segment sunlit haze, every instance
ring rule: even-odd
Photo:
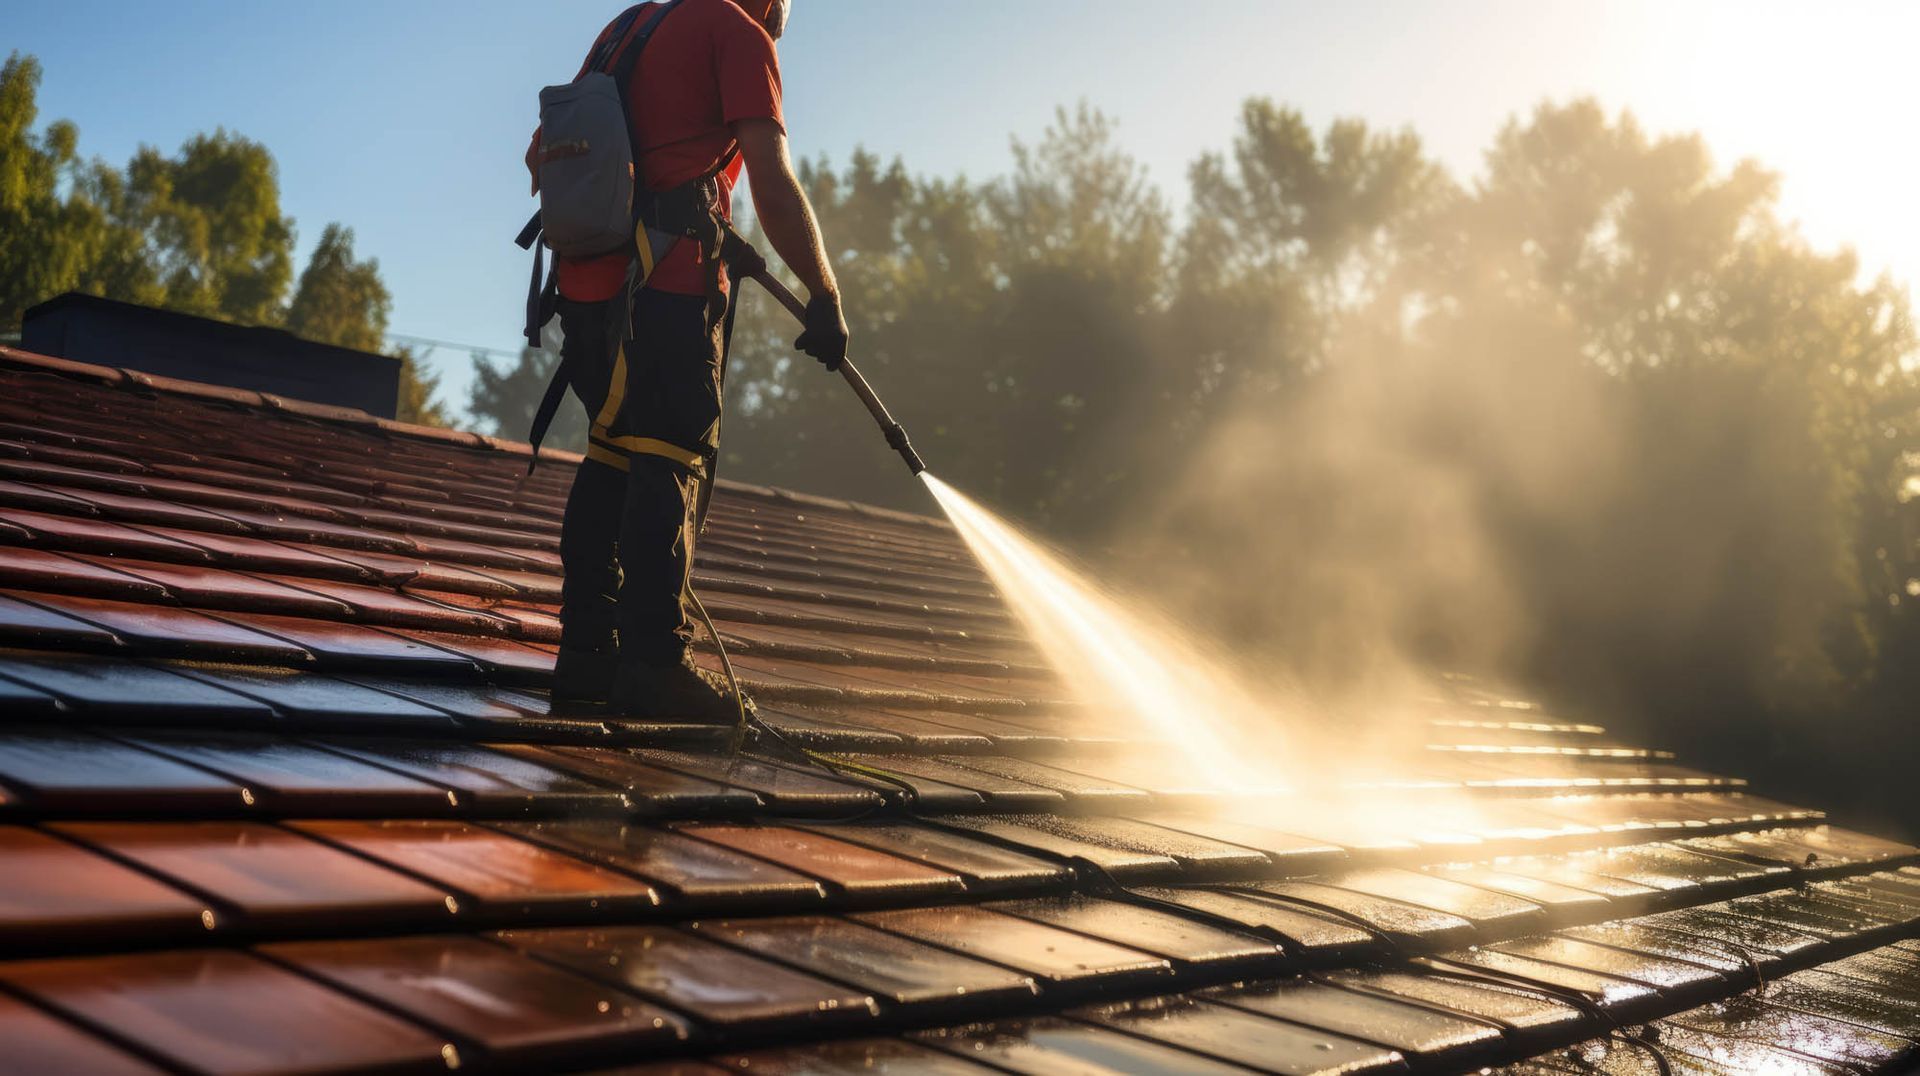
[[[1544,3],[1502,0],[1467,5],[1358,2],[1333,5],[1229,0],[1182,6],[1136,0],[988,0],[961,5],[892,0],[799,0],[783,50],[789,124],[797,153],[842,159],[857,146],[904,159],[915,172],[991,177],[1009,166],[1008,137],[1036,138],[1056,106],[1084,100],[1118,117],[1121,143],[1142,158],[1175,207],[1184,205],[1184,170],[1197,154],[1229,144],[1239,101],[1260,94],[1300,108],[1317,127],[1338,115],[1415,129],[1458,175],[1470,175],[1498,126],[1543,99],[1592,94],[1610,109],[1632,109],[1652,131],[1702,131],[1723,161],[1750,155],[1783,174],[1782,209],[1820,246],[1855,245],[1867,269],[1920,279],[1920,201],[1911,196],[1920,147],[1887,120],[1920,96],[1910,43],[1920,39],[1920,7],[1899,3]],[[530,207],[521,155],[540,85],[570,76],[589,37],[618,5],[577,0],[536,5],[504,2],[303,5],[171,4],[163,22],[144,3],[14,0],[1,20],[11,47],[29,47],[46,65],[40,117],[75,120],[82,151],[122,164],[142,141],[170,151],[193,133],[224,125],[268,145],[280,161],[285,209],[300,222],[301,259],[329,220],[355,228],[361,253],[377,257],[394,295],[394,332],[512,350],[526,266],[508,241]],[[466,352],[442,347],[431,356],[448,402],[464,407],[469,376]],[[220,58],[183,69],[184,56]]]

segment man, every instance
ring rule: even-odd
[[[555,672],[554,709],[712,723],[733,723],[740,707],[725,679],[691,664],[690,574],[700,515],[717,456],[731,289],[709,246],[684,237],[632,278],[636,251],[556,264],[569,380],[594,419],[587,458],[576,475],[563,522],[562,646]],[[626,92],[638,185],[649,192],[677,192],[698,184],[723,219],[730,211],[732,190],[744,164],[761,228],[810,295],[806,327],[795,346],[834,370],[846,358],[847,334],[838,289],[813,213],[793,171],[782,118],[781,84],[774,42],[785,27],[790,0],[683,0],[657,23]],[[540,146],[537,130],[527,163],[536,170]],[[634,24],[648,21],[659,5],[646,4]]]

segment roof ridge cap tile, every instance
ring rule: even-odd
[[[282,411],[290,414],[348,425],[363,426],[374,425],[379,419],[364,410],[312,402],[263,392],[260,397],[270,410]]]
[[[232,404],[360,428],[370,427],[401,437],[525,457],[534,451],[528,443],[479,433],[411,423],[378,417],[359,409],[328,405],[267,393],[70,360],[0,344],[0,367],[35,369],[123,388],[131,385],[157,393]],[[938,517],[783,488],[722,479],[715,484],[731,494],[858,515],[944,531],[951,528]],[[544,447],[537,451],[539,460],[577,465],[585,459],[580,453]]]
[[[30,352],[0,344],[0,361],[9,366],[41,369],[53,373],[99,381],[108,384],[120,384],[125,378],[125,373],[118,369]]]
[[[757,498],[781,504],[787,507],[798,506],[837,511],[947,532],[951,532],[951,525],[939,517],[855,501],[828,497],[785,488],[728,479],[717,479],[716,488],[734,495]]]
[[[448,427],[438,427],[402,422],[398,420],[374,416],[370,416],[373,425],[385,432],[427,440],[456,444],[464,447],[484,449],[490,447],[482,436],[477,433]]]
[[[204,400],[261,409],[267,406],[261,392],[209,383],[185,380],[138,370],[122,366],[119,371],[127,381],[153,392],[184,396]]]

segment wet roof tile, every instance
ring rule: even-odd
[[[60,716],[66,712],[66,706],[51,694],[12,680],[0,678],[0,711],[9,715],[13,720],[25,722],[49,720]]]
[[[1671,1003],[1692,1003],[1723,994],[1734,986],[1733,975],[1683,957],[1673,957],[1620,949],[1572,937],[1547,935],[1496,943],[1488,948],[1494,951],[1603,974],[1659,989]]]
[[[1072,799],[1084,809],[1094,809],[1114,813],[1128,813],[1130,808],[1144,806],[1152,799],[1147,791],[1098,778],[1086,776],[1067,768],[1010,756],[961,756],[951,760],[957,764],[1012,780],[1053,790]]]
[[[1073,876],[1068,867],[942,829],[911,822],[874,822],[805,825],[800,828],[913,861],[960,876],[971,894],[998,894],[1055,889],[1072,884]]]
[[[1177,811],[1129,812],[1131,817],[1144,822],[1210,839],[1258,850],[1274,861],[1284,874],[1307,874],[1336,869],[1349,858],[1346,850],[1335,844],[1287,833],[1274,828],[1234,818],[1223,818],[1197,810]]]
[[[1597,971],[1558,964],[1493,949],[1476,949],[1454,951],[1434,958],[1420,958],[1423,966],[1487,976],[1497,981],[1544,989],[1562,996],[1578,995],[1621,1022],[1636,1022],[1657,1015],[1662,1003],[1657,988]]]
[[[383,626],[424,628],[430,630],[457,632],[501,633],[505,628],[501,621],[483,614],[450,607],[381,587],[341,581],[264,574],[257,577],[264,583],[320,599],[326,607],[343,611],[345,617]],[[268,609],[274,612],[294,612],[290,609]]]
[[[448,922],[450,910],[444,892],[278,827],[250,822],[90,822],[50,824],[62,835],[135,864],[218,905],[222,921],[230,908],[245,925],[264,928],[336,927],[355,924],[432,926]]]
[[[534,760],[464,743],[380,737],[333,737],[314,741],[316,745],[453,792],[459,809],[491,817],[609,814],[626,811],[628,803],[619,791]]]
[[[539,746],[501,743],[492,745],[497,750],[560,768],[625,791],[640,814],[670,817],[739,813],[763,806],[761,799],[755,792],[645,762],[638,753],[628,749],[555,745]]]
[[[163,1071],[42,1009],[0,994],[0,1041],[6,1044],[5,1064],[13,1071],[23,1074],[40,1073],[85,1073],[91,1076],[158,1076]]]
[[[1911,942],[1903,942],[1860,953],[1824,965],[1821,970],[1885,988],[1899,989],[1912,982],[1920,971],[1920,953],[1911,948]]]
[[[339,988],[368,998],[460,1043],[460,1067],[481,1064],[524,1070],[630,1057],[682,1041],[688,1034],[686,1023],[670,1011],[601,983],[543,963],[506,947],[471,937],[442,935],[340,942],[330,941],[270,945],[259,949],[264,955]]]
[[[141,531],[151,537],[164,539],[186,549],[188,557],[168,556],[163,559],[172,562],[204,563],[210,562],[231,568],[282,573],[303,577],[367,581],[373,578],[366,570],[344,559],[348,552],[317,547],[305,547],[248,536],[224,535],[162,527],[141,527]]]
[[[197,722],[259,724],[273,718],[273,710],[253,700],[161,668],[118,659],[69,656],[31,656],[24,653],[0,654],[0,675],[53,696],[79,715],[90,718],[132,721],[178,718],[181,713],[191,714]]]
[[[467,659],[480,668],[487,678],[497,683],[525,685],[544,685],[550,680],[555,656],[549,651],[511,640],[398,627],[393,627],[391,633],[404,639],[423,643]]]
[[[1393,868],[1371,868],[1343,872],[1314,879],[1317,883],[1384,897],[1461,917],[1488,931],[1511,935],[1544,925],[1547,918],[1541,906],[1534,902],[1417,871]]]
[[[857,1027],[874,1019],[873,999],[858,991],[747,954],[710,940],[667,927],[621,927],[604,929],[518,930],[497,935],[504,943],[558,965],[652,999],[708,1025],[752,1027],[758,1031]]]
[[[1796,961],[1826,944],[1822,937],[1788,925],[1731,913],[1725,902],[1658,913],[1640,918],[1640,923],[1697,937],[1719,944]]]
[[[1912,1064],[1920,1054],[1920,1046],[1911,1040],[1842,1021],[1790,1009],[1748,996],[1710,1004],[1668,1018],[1674,1024],[1742,1041],[1790,1045],[1792,1051],[1830,1061],[1873,1069]]]
[[[1329,912],[1377,931],[1397,945],[1418,951],[1446,948],[1468,943],[1480,934],[1471,921],[1454,914],[1378,895],[1316,882],[1290,880],[1279,882],[1259,882],[1241,888],[1308,908]]]
[[[914,1019],[944,1018],[1019,1007],[1037,992],[1032,979],[1023,974],[952,953],[841,918],[822,916],[704,921],[692,925],[699,934],[855,988],[875,998],[886,1011],[911,1010]]]
[[[1273,974],[1283,970],[1288,962],[1276,942],[1216,925],[1162,906],[1077,895],[994,902],[983,907],[1158,955],[1172,962],[1177,970],[1202,970],[1208,973]]]
[[[1719,906],[1730,914],[1778,926],[1787,926],[1804,933],[1831,940],[1852,939],[1859,935],[1882,932],[1892,926],[1904,923],[1909,916],[1905,914],[1893,915],[1809,889],[1796,889],[1771,892],[1733,900]]]
[[[354,612],[347,604],[302,588],[286,586],[267,578],[224,569],[95,556],[89,561],[104,569],[116,570],[136,580],[152,584],[184,604],[199,608],[253,609],[287,615],[350,619]]]
[[[227,612],[217,613],[218,617],[235,625],[284,640],[310,653],[324,670],[335,668],[353,671],[399,672],[419,676],[463,675],[471,677],[478,674],[478,666],[468,658],[422,642],[368,626],[252,612]]]
[[[669,906],[684,913],[709,914],[779,910],[804,910],[826,902],[827,894],[819,882],[804,875],[712,843],[653,826],[629,824],[612,820],[572,820],[536,823],[503,823],[499,829],[638,876],[661,889]]]
[[[1000,1070],[922,1044],[901,1039],[857,1039],[813,1045],[769,1049],[714,1058],[715,1062],[725,1071],[746,1071],[774,1076],[824,1076],[831,1073],[877,1072],[937,1076],[985,1076]]]
[[[6,479],[0,481],[0,506],[48,512],[60,515],[92,516],[98,511],[86,501],[57,492],[44,486],[29,482]]]
[[[845,817],[884,805],[881,794],[824,774],[819,770],[800,770],[746,755],[736,755],[729,758],[672,751],[646,750],[634,752],[639,760],[654,767],[682,773],[750,791],[779,813],[819,817]]]
[[[188,942],[206,930],[206,903],[128,867],[45,832],[19,826],[0,826],[0,855],[7,865],[5,885],[0,885],[0,952],[45,951],[61,945],[76,946],[146,940]]]
[[[122,737],[130,745],[226,776],[242,786],[245,801],[271,813],[328,817],[382,815],[443,815],[455,807],[446,789],[307,744],[268,735],[197,731],[193,732],[156,732]]]
[[[1337,917],[1259,894],[1212,887],[1136,887],[1131,891],[1137,896],[1196,913],[1211,921],[1277,940],[1286,956],[1308,966],[1331,966],[1355,963],[1383,955],[1388,949],[1378,934]]]
[[[259,959],[240,953],[211,950],[0,964],[0,979],[55,1009],[94,1024],[185,1070],[214,1073],[298,1071],[311,1073],[371,1070],[426,1073],[445,1072],[441,1037]]]
[[[8,548],[0,561],[0,586],[27,591],[54,591],[111,598],[163,602],[169,600],[168,588],[153,579],[117,570],[118,558],[95,559],[24,547]]]
[[[1336,1072],[1347,1074],[1397,1073],[1407,1071],[1401,1055],[1389,1049],[1233,1007],[1185,997],[1170,997],[1108,1004],[1070,1013],[1076,1018],[1270,1073],[1301,1074]]]
[[[1551,880],[1523,875],[1484,865],[1442,865],[1423,868],[1426,872],[1436,877],[1528,901],[1541,908],[1551,922],[1588,921],[1604,917],[1616,905],[1604,895]]]
[[[539,909],[548,914],[601,915],[650,909],[659,903],[658,894],[644,882],[501,832],[464,823],[419,820],[382,822],[328,821],[292,822],[294,828],[400,870],[423,877],[454,893],[464,914],[495,919],[514,916],[521,909]]]
[[[840,757],[865,770],[876,770],[891,776],[895,775],[915,787],[915,808],[924,811],[964,810],[984,804],[996,810],[1044,810],[1062,805],[1064,797],[1055,790],[1009,779],[942,759],[895,755],[848,754]],[[943,789],[950,794],[941,796]]]
[[[0,523],[9,524],[25,532],[29,543],[65,551],[133,556],[188,563],[209,563],[215,558],[204,549],[159,532],[106,521],[0,507]]]
[[[1514,857],[1497,861],[1498,872],[1533,882],[1566,887],[1603,896],[1624,912],[1639,911],[1660,898],[1663,891],[1653,886],[1600,873],[1591,857],[1571,855]],[[1435,871],[1443,876],[1451,876],[1442,868]]]
[[[1083,1076],[1120,1072],[1151,1076],[1230,1076],[1250,1070],[1172,1046],[1081,1021],[1045,1016],[1022,1020],[1005,1020],[916,1033],[912,1037],[916,1041],[960,1057],[975,1058],[1009,1071],[1040,1076],[1056,1073]]]
[[[1825,826],[1804,829],[1780,829],[1727,835],[1681,842],[1683,847],[1727,857],[1748,857],[1773,865],[1786,866],[1805,873],[1823,873],[1866,865],[1895,864],[1911,860],[1917,853],[1911,846]]]
[[[483,729],[494,724],[513,725],[533,717],[546,718],[549,705],[547,700],[539,696],[480,683],[348,673],[339,679],[414,701],[448,714],[464,725]]]
[[[1784,867],[1760,867],[1663,844],[1650,844],[1586,852],[1573,857],[1572,863],[1579,869],[1671,892],[1696,890],[1704,886],[1721,890],[1771,874],[1785,875]]]
[[[1102,873],[1125,883],[1172,880],[1180,875],[1180,864],[1170,856],[1101,843],[1057,830],[1050,816],[1023,815],[1019,816],[958,816],[938,819],[939,824],[986,836],[1014,848],[1035,854],[1083,864],[1097,875]]]
[[[1043,924],[975,907],[958,906],[861,913],[853,919],[922,942],[1020,971],[1053,992],[1096,987],[1114,990],[1123,986],[1137,989],[1170,976],[1172,969],[1167,960],[1139,950],[1095,939]]]
[[[1418,1064],[1464,1070],[1493,1059],[1506,1043],[1500,1027],[1485,1021],[1437,1011],[1432,1008],[1305,979],[1287,979],[1259,985],[1237,985],[1204,990],[1197,995],[1210,1001],[1308,1026],[1392,1049]]]
[[[1330,983],[1394,1000],[1417,1003],[1496,1024],[1504,1029],[1524,1055],[1597,1031],[1596,1021],[1578,1006],[1546,992],[1502,984],[1494,980],[1410,970],[1332,971],[1321,976]]]
[[[676,826],[681,834],[763,859],[823,882],[831,893],[846,900],[867,903],[877,900],[923,899],[930,896],[960,894],[966,887],[960,876],[914,861],[811,831],[781,826],[755,826],[709,823],[693,823]]]
[[[240,785],[227,778],[124,743],[81,732],[47,729],[0,730],[0,783],[24,793],[36,812],[52,816],[121,815],[151,816],[200,812],[216,814],[233,812],[246,806]]]
[[[117,636],[98,625],[4,594],[0,594],[0,644],[93,650],[113,650],[122,645]]]
[[[452,730],[456,724],[442,711],[394,694],[365,687],[337,678],[291,670],[198,663],[170,667],[174,671],[267,704],[283,716],[295,719],[301,727],[337,727],[347,730],[374,728],[397,733],[413,730],[428,733],[442,733]]]
[[[1773,1004],[1859,1025],[1882,1033],[1920,1042],[1920,991],[1910,976],[1883,983],[1872,983],[1819,969],[1810,969],[1776,980],[1769,985],[1765,998]]]
[[[185,657],[211,661],[245,661],[298,667],[312,661],[308,653],[297,645],[187,609],[70,595],[16,592],[15,597],[72,618],[99,625],[145,655]]]
[[[1227,799],[1159,744],[1126,741],[1059,692],[949,528],[821,499],[727,484],[698,571],[767,714],[796,744],[853,755],[862,768],[833,772],[767,741],[730,761],[723,731],[548,715],[559,563],[554,555],[568,475],[564,465],[525,475],[525,453],[468,435],[425,435],[332,410],[71,365],[47,369],[0,348],[0,585],[44,596],[45,607],[0,598],[0,703],[15,720],[43,723],[0,732],[0,811],[53,826],[55,819],[330,814],[333,821],[96,824],[50,840],[173,889],[215,912],[213,937],[275,946],[303,933],[364,929],[384,940],[330,943],[343,992],[391,1013],[415,1012],[470,1068],[552,1068],[612,1061],[652,1047],[594,1049],[599,1023],[574,1002],[606,995],[672,1012],[703,1040],[655,1044],[778,1070],[923,1069],[931,1057],[966,1069],[1194,1071],[1201,1056],[1082,1020],[1031,1019],[1036,1008],[1162,993],[1178,967],[1202,986],[1247,979],[1233,1004],[1169,998],[1135,1028],[1285,1072],[1298,1042],[1274,1028],[1347,1037],[1362,1068],[1406,1052],[1417,1068],[1472,1064],[1490,1025],[1515,1055],[1598,1040],[1605,1023],[1557,994],[1585,982],[1648,987],[1654,1016],[1748,988],[1920,925],[1920,871],[1894,871],[1916,850],[1822,826],[1819,814],[1746,794],[1737,779],[1715,778],[1545,714],[1499,689],[1448,679],[1433,690],[1439,746],[1415,762],[1381,763],[1345,780],[1359,801],[1391,796],[1411,833],[1357,816],[1330,788]],[[596,976],[646,952],[638,984],[574,979],[543,958],[470,937],[400,938],[407,931],[479,923],[550,928],[574,921],[680,923],[623,937],[624,953],[555,943]],[[1804,1012],[1849,1023],[1887,1019],[1861,995],[1904,997],[1920,983],[1920,953],[1897,945],[1827,966],[1825,991],[1788,990]],[[210,623],[255,632],[280,656],[215,666],[218,640],[158,639],[155,623],[212,610]],[[1737,1039],[1677,1022],[1661,1023],[1678,1071],[1725,1072],[1708,1058]],[[1650,1051],[1584,1049],[1536,1068],[1648,1072]],[[141,736],[130,725],[191,727],[191,765],[105,738]],[[1451,957],[1487,966],[1354,973],[1339,968],[1479,942]],[[996,1020],[907,1040],[872,1036],[938,1020]],[[124,640],[79,604],[114,599]],[[160,934],[91,938],[95,948],[168,943]],[[254,725],[279,737],[207,736],[205,725]],[[820,911],[860,902],[893,910],[839,920]],[[719,924],[744,933],[718,948],[699,939]],[[49,646],[126,656],[49,659]],[[422,814],[463,811],[473,825],[423,821]],[[571,983],[535,997],[523,976]],[[1278,978],[1312,966],[1332,984]],[[864,999],[904,1015],[874,1024]],[[339,814],[415,817],[355,825]]]
[[[1778,955],[1739,947],[1700,936],[1652,926],[1643,919],[1626,919],[1564,928],[1556,933],[1563,938],[1576,939],[1630,952],[1684,962],[1712,970],[1730,983],[1753,983],[1775,974],[1783,964]]]

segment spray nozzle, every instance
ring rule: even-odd
[[[926,465],[911,444],[904,427],[897,423],[893,423],[884,428],[884,434],[888,444],[904,459],[912,474],[918,476],[926,471]]]

